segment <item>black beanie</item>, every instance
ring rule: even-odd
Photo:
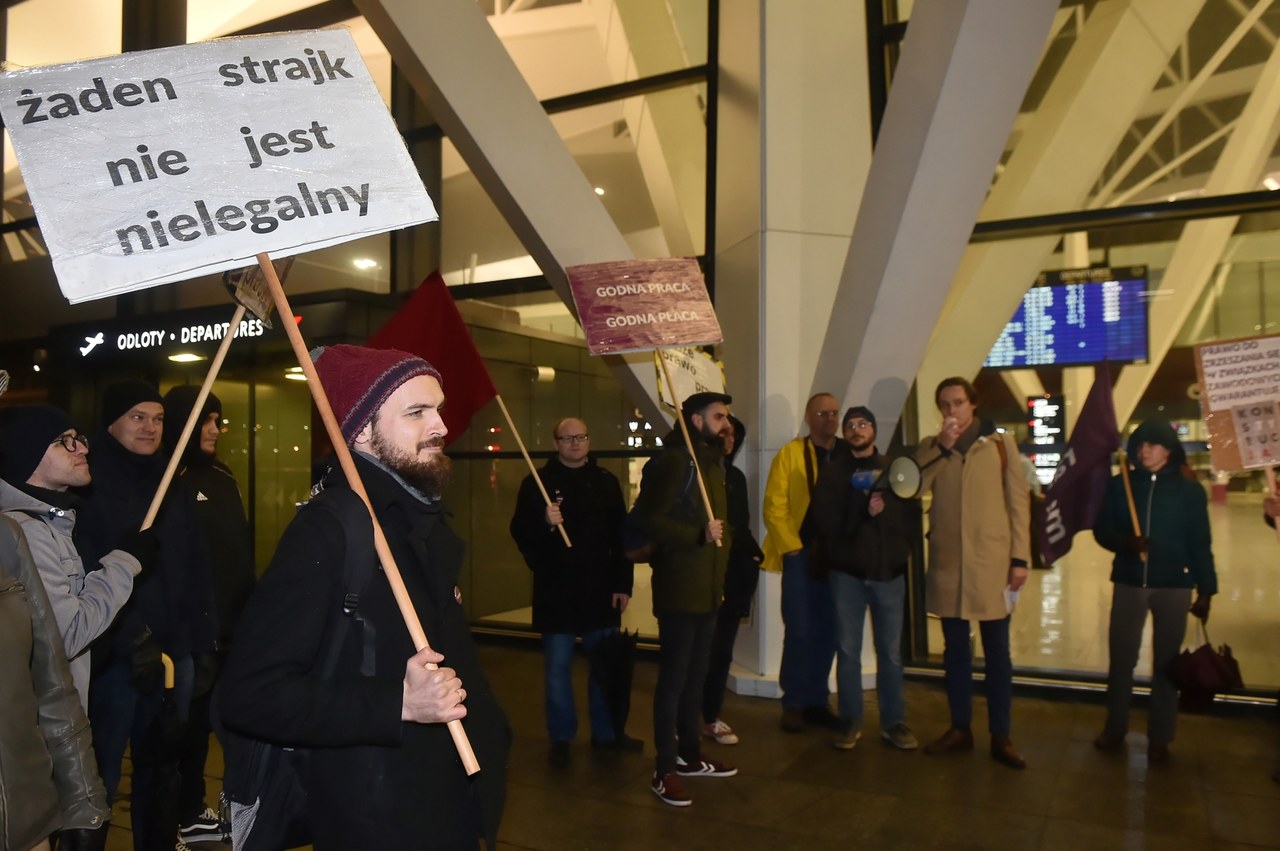
[[[175,451],[174,443],[180,435],[189,417],[200,390],[200,386],[190,385],[180,385],[172,388],[163,397],[166,427],[163,433],[163,441],[166,448],[171,452]],[[200,431],[209,413],[222,413],[222,405],[218,397],[211,392],[207,396],[189,441],[198,444]]]
[[[62,434],[76,427],[70,416],[58,408],[41,405],[8,407],[0,411],[0,477],[15,486],[24,484],[37,469],[50,445]]]
[[[842,425],[847,424],[851,418],[858,417],[864,419],[872,424],[873,430],[878,430],[877,424],[875,416],[869,408],[864,406],[852,406],[846,411],[842,420]]]
[[[102,411],[102,426],[108,427],[138,404],[145,402],[163,403],[163,399],[156,388],[147,382],[135,379],[116,382],[108,385],[103,394]]]

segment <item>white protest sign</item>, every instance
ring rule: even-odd
[[[658,369],[659,390],[662,399],[674,408],[679,408],[682,402],[694,393],[703,392],[725,393],[724,367],[703,350],[692,348],[666,348],[658,350],[658,354],[667,362],[666,372],[670,377],[673,387],[667,388],[663,379],[663,370]]]
[[[1215,470],[1230,471],[1271,467],[1280,461],[1280,336],[1263,336],[1196,345],[1196,362],[1201,405],[1205,421],[1212,465]]]
[[[348,31],[339,29],[229,39],[0,74],[0,108],[63,293],[72,304],[252,264],[258,252],[283,257],[438,218],[437,213]]]

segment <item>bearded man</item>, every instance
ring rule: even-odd
[[[732,398],[721,393],[699,392],[685,400],[682,410],[711,505],[711,517],[707,515],[695,478],[694,460],[677,429],[665,438],[663,452],[650,461],[636,506],[642,526],[655,547],[651,557],[653,609],[658,622],[660,645],[659,673],[654,698],[654,739],[657,755],[651,791],[665,803],[684,807],[692,803],[681,777],[727,777],[738,773],[735,767],[701,755],[701,704],[709,663],[717,609],[721,602],[733,531],[725,522],[728,512],[723,460],[725,438],[733,432],[727,407]]]
[[[339,345],[313,351],[318,374],[432,648],[416,651],[385,576],[378,569],[364,586],[350,587],[349,559],[372,558],[370,518],[340,473],[328,477],[322,494],[302,509],[284,533],[271,564],[247,604],[216,699],[226,728],[277,745],[311,748],[306,776],[310,833],[316,850],[379,848],[454,849],[494,843],[504,795],[509,729],[480,666],[457,582],[465,545],[449,527],[440,501],[450,468],[442,449],[447,431],[439,413],[445,401],[440,373],[423,359],[403,352]],[[469,778],[456,754],[446,723],[461,718],[483,770]],[[330,639],[335,629],[344,637],[335,650]]]

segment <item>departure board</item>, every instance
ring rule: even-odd
[[[1018,368],[1034,366],[1100,363],[1104,361],[1146,361],[1148,354],[1147,283],[1145,266],[1119,268],[1096,268],[1045,273],[1025,295],[1020,306],[990,351],[983,366],[997,368]]]

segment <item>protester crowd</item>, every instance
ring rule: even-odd
[[[332,467],[291,522],[257,588],[249,531],[238,486],[217,454],[222,404],[183,386],[163,395],[144,381],[108,385],[95,433],[49,405],[0,407],[0,685],[6,695],[0,715],[0,832],[6,848],[102,848],[129,749],[133,847],[141,851],[236,838],[237,847],[458,848],[496,841],[511,734],[478,660],[457,581],[464,547],[443,509],[450,464],[443,450],[446,377],[419,357],[394,350],[334,345],[311,354],[363,488]],[[700,391],[683,401],[678,423],[643,470],[639,495],[628,512],[619,480],[595,461],[588,422],[568,415],[551,428],[556,453],[521,483],[509,530],[533,576],[533,626],[542,636],[549,764],[569,765],[578,726],[571,672],[578,642],[587,658],[589,745],[603,753],[641,752],[645,741],[626,732],[636,638],[618,629],[631,599],[634,563],[649,563],[660,648],[653,702],[653,795],[675,807],[693,803],[686,778],[735,776],[737,769],[703,747],[740,742],[721,712],[738,625],[750,612],[761,570],[780,573],[784,638],[780,677],[782,731],[826,730],[835,749],[853,750],[863,734],[862,641],[870,612],[880,739],[903,752],[921,747],[907,720],[901,650],[916,502],[887,488],[875,411],[819,392],[805,404],[804,431],[774,456],[762,497],[763,543],[753,537],[748,480],[733,462],[748,433],[726,394]],[[951,377],[934,393],[942,428],[919,443],[915,458],[930,503],[925,608],[941,619],[950,725],[922,747],[932,757],[975,748],[971,624],[982,637],[989,755],[1011,769],[1027,766],[1013,742],[1011,619],[1032,558],[1029,486],[1013,438],[977,415],[978,397],[969,381]],[[1217,588],[1204,491],[1181,474],[1185,455],[1168,423],[1146,422],[1131,435],[1128,467],[1111,482],[1094,526],[1097,542],[1114,553],[1106,721],[1094,745],[1105,752],[1124,746],[1136,661],[1149,611],[1155,627],[1148,747],[1151,761],[1167,760],[1176,729],[1177,691],[1166,673],[1183,640],[1188,611],[1205,621]],[[204,766],[214,730],[226,750],[225,796],[217,809],[207,806]],[[457,730],[463,728],[483,771],[468,772]],[[406,625],[406,607],[420,613],[425,645]],[[160,487],[171,458],[177,460],[172,485]],[[833,663],[838,687],[833,707],[827,684]],[[1280,514],[1280,498],[1266,503],[1268,519]],[[178,440],[194,410],[190,440]]]

